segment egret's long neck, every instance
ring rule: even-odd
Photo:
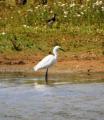
[[[58,54],[56,49],[53,49],[53,53],[56,59],[57,59]]]

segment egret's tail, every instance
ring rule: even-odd
[[[34,71],[37,71],[38,69],[35,65],[33,68]]]

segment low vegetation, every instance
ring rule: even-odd
[[[50,51],[53,46],[58,44],[59,45],[60,45],[65,49],[66,53],[76,53],[76,54],[80,52],[92,52],[97,55],[104,55],[104,2],[99,0],[85,0],[87,1],[82,4],[81,4],[73,2],[65,2],[59,1],[54,3],[42,5],[40,4],[32,4],[34,3],[24,5],[22,6],[14,6],[3,3],[1,4],[0,2],[0,53],[4,54],[10,52],[8,53],[15,52],[23,52],[27,54],[31,52],[35,54],[37,52],[46,53],[44,52]],[[48,25],[47,20],[51,18],[54,15],[52,14],[56,14],[56,19],[54,23],[50,26]]]

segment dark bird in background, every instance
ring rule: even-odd
[[[27,2],[27,0],[21,0],[22,5],[25,5]]]
[[[56,20],[56,14],[52,14],[54,15],[49,19],[47,21],[47,25],[51,27],[52,27],[53,24]]]
[[[27,2],[27,0],[16,0],[16,4],[21,5],[25,5]]]
[[[17,38],[15,34],[13,37],[13,39],[11,39],[12,45],[13,45],[13,49],[15,49],[17,51],[21,51],[22,49],[20,44],[17,44]]]

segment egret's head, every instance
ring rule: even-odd
[[[55,46],[54,49],[55,50],[57,51],[59,49],[63,51],[65,51],[59,46]]]
[[[54,49],[57,50],[61,48],[60,46],[55,46]]]
[[[53,50],[53,54],[57,54],[57,52],[59,49],[63,51],[65,51],[59,46],[55,46]]]

